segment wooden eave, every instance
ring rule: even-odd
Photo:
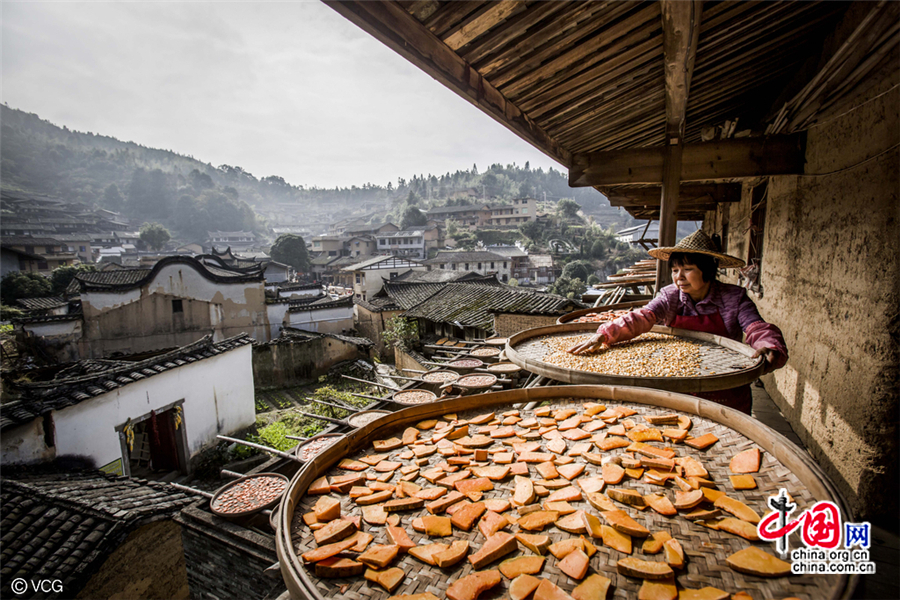
[[[581,179],[584,164],[602,168],[601,161],[641,150],[644,157],[663,151],[668,132],[681,114],[685,161],[697,155],[694,147],[711,138],[740,152],[741,144],[764,145],[762,134],[797,134],[814,123],[820,110],[828,110],[850,91],[842,81],[858,82],[885,60],[890,60],[898,45],[897,3],[727,1],[696,3],[699,13],[689,15],[691,23],[700,23],[696,47],[688,46],[692,76],[688,77],[690,92],[680,99],[672,94],[674,77],[671,67],[667,84],[664,29],[672,24],[663,13],[665,3],[633,0],[562,1],[504,0],[447,1],[443,0],[326,0],[327,4],[550,157],[568,167],[574,184],[594,186],[608,196],[628,197],[621,188],[659,186],[656,176],[634,181]],[[781,172],[803,172],[796,155],[733,164],[720,172],[700,172],[682,185],[738,180]],[[695,219],[714,199],[702,205],[686,197],[689,202],[676,210],[677,219]],[[658,218],[658,204],[624,205],[634,216]],[[861,14],[845,32],[836,27],[851,9]],[[787,136],[780,147],[803,144],[795,137]],[[729,139],[738,132],[753,142]],[[778,165],[778,171],[767,171],[768,165]]]

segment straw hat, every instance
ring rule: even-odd
[[[649,250],[650,255],[660,260],[668,260],[671,254],[677,252],[686,253],[703,254],[711,256],[717,259],[720,268],[739,268],[745,266],[745,261],[736,257],[728,255],[718,251],[715,244],[709,236],[701,230],[698,230],[693,233],[680,240],[674,247],[662,247]]]

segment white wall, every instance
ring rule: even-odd
[[[351,330],[354,325],[354,305],[349,306],[315,310],[296,311],[288,314],[289,326],[306,331],[321,333],[340,333]]]
[[[136,382],[66,408],[53,412],[56,435],[56,455],[78,454],[92,457],[98,467],[123,457],[116,427],[130,418],[135,419],[183,399],[184,425],[188,443],[188,453],[192,456],[209,444],[215,442],[217,434],[228,434],[252,424],[255,420],[254,392],[252,369],[252,350],[249,344],[220,355],[182,366]],[[15,460],[7,455],[7,433],[3,435],[3,462]],[[20,444],[23,451],[31,447]],[[40,435],[39,419],[37,431]]]
[[[38,417],[30,422],[3,432],[0,442],[0,455],[3,463],[25,463],[47,459],[52,459],[55,451],[44,444],[42,418]]]

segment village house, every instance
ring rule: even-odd
[[[449,221],[453,221],[459,226],[471,229],[478,228],[488,222],[491,216],[491,211],[489,205],[485,204],[478,205],[450,206],[435,207],[430,209],[426,212],[427,219],[446,224]]]
[[[31,372],[29,381],[4,380],[4,401],[0,407],[0,448],[3,464],[40,462],[66,456],[81,456],[107,472],[136,476],[158,471],[188,473],[194,469],[191,460],[203,450],[215,444],[217,435],[230,433],[254,424],[255,415],[250,337],[241,334],[216,342],[210,334],[191,344],[162,353],[102,360],[92,359]]]
[[[77,254],[69,250],[67,244],[54,238],[22,236],[3,236],[3,247],[9,250],[18,252],[20,257],[37,257],[37,259],[27,259],[24,264],[27,268],[29,261],[33,261],[37,272],[48,276],[53,270],[59,267],[77,264],[81,262]]]
[[[44,356],[64,362],[87,358],[103,358],[115,352],[127,354],[184,346],[210,334],[218,341],[244,332],[263,342],[270,337],[262,269],[238,270],[206,264],[195,258],[183,256],[170,256],[160,260],[151,268],[121,268],[77,274],[70,285],[69,294],[80,297],[80,311],[64,315],[20,319],[15,326],[19,342]]]
[[[524,223],[536,220],[537,214],[537,203],[535,199],[531,198],[517,198],[512,200],[512,203],[491,204],[489,207],[490,211],[490,216],[487,221],[486,225],[493,228],[515,228]]]
[[[222,232],[223,231],[211,231],[207,233],[207,244],[213,251],[217,249],[226,247],[238,252],[251,249],[258,244],[257,237],[255,233],[248,231]]]
[[[427,231],[421,229],[415,229],[401,230],[394,232],[378,234],[375,237],[377,244],[377,253],[381,255],[404,256],[419,259],[425,259],[427,255],[425,235]],[[437,232],[437,227],[432,227],[431,232]]]
[[[38,272],[38,264],[45,261],[42,257],[32,253],[29,253],[9,247],[4,244],[0,248],[0,277],[4,276],[11,272],[35,273]]]
[[[465,272],[472,271],[482,275],[497,274],[499,280],[504,283],[508,282],[511,275],[511,259],[500,254],[489,251],[439,251],[434,258],[424,261],[431,269],[436,269]]]
[[[310,332],[342,334],[347,333],[353,328],[354,314],[354,306],[353,297],[349,295],[335,300],[327,294],[316,297],[279,299],[275,300],[269,299],[266,304],[267,318],[270,325],[270,333],[266,340],[276,339],[283,328],[288,327]]]
[[[341,270],[343,274],[348,275],[352,278],[353,295],[356,300],[365,300],[378,292],[381,288],[384,281],[394,278],[410,270],[426,271],[427,269],[424,263],[410,258],[395,256],[377,256],[370,259],[345,267]]]

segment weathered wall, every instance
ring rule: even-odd
[[[77,599],[116,600],[122,598],[140,598],[148,600],[186,600],[190,598],[180,525],[169,519],[147,524],[133,531],[119,547],[112,553],[79,593]]]
[[[547,326],[556,324],[557,316],[550,316],[518,314],[499,313],[494,315],[494,330],[497,335],[501,337],[509,337],[521,331],[533,328]]]
[[[16,326],[17,342],[29,348],[39,356],[54,360],[61,363],[78,361],[81,357],[79,351],[79,343],[83,335],[82,321],[78,319],[73,320],[27,323]]]
[[[28,423],[4,431],[0,439],[0,455],[3,463],[21,463],[38,462],[52,459],[56,454],[55,447],[48,447],[45,442],[42,418],[37,418]]]
[[[853,105],[842,108],[840,116],[808,130],[805,176],[770,178],[769,185],[761,282],[764,296],[752,295],[763,317],[783,329],[791,359],[786,367],[764,378],[766,387],[795,430],[856,511],[865,519],[887,514],[896,519],[898,458],[898,339],[900,335],[900,210],[898,168],[900,164],[898,110],[900,99],[897,71]],[[748,187],[739,206],[729,207],[729,252],[746,259],[750,202]],[[718,229],[724,215],[720,213],[714,221]]]
[[[257,388],[278,388],[299,385],[328,372],[330,368],[339,362],[361,358],[368,359],[369,355],[354,344],[326,336],[305,340],[284,340],[267,344],[253,345],[253,365],[254,381]]]
[[[354,304],[354,309],[356,314],[354,324],[355,328],[361,337],[365,337],[373,342],[376,350],[380,356],[384,356],[386,352],[386,346],[382,334],[385,328],[385,324],[395,317],[400,315],[404,311],[395,311],[373,312],[358,304]]]
[[[264,571],[278,561],[273,536],[264,536],[214,516],[193,506],[189,506],[176,516],[176,520],[182,527],[182,539],[191,599],[196,600],[213,600],[275,598],[286,589],[279,571],[267,576]]]
[[[394,352],[395,366],[397,370],[406,369],[426,371],[435,367],[423,364],[424,358],[420,355],[397,347],[393,347]],[[408,374],[407,375],[412,376],[415,374]]]
[[[217,283],[207,279],[191,266],[177,263],[163,267],[152,281],[142,288],[118,292],[86,292],[82,294],[84,329],[80,351],[82,357],[102,357],[114,352],[132,353],[186,345],[211,332],[217,341],[244,332],[261,341],[268,341],[270,333],[264,295],[264,282],[248,283]],[[182,299],[183,312],[175,313],[171,302],[176,299]]]
[[[124,386],[52,413],[56,431],[56,454],[61,455],[81,455],[91,457],[99,467],[123,457],[117,427],[125,423],[128,418],[136,419],[154,410],[159,410],[183,398],[183,426],[187,436],[189,456],[193,456],[207,445],[216,443],[216,434],[227,434],[255,423],[254,393],[251,362],[251,346],[245,345],[213,357],[165,371],[154,376]],[[3,462],[11,461],[6,455],[6,433],[4,433]],[[33,433],[41,435],[39,426]]]

